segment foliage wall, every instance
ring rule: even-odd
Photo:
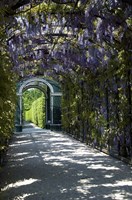
[[[11,69],[11,62],[8,54],[5,47],[4,51],[0,51],[0,150],[4,149],[8,143],[8,141],[13,131],[14,123],[14,115],[15,111],[16,97],[15,76]]]
[[[65,131],[71,134],[75,137],[82,140],[88,144],[92,145],[101,149],[106,149],[112,153],[117,153],[122,156],[131,157],[131,126],[132,92],[130,85],[132,84],[132,80],[131,65],[127,64],[125,65],[121,63],[112,63],[108,69],[103,70],[101,69],[97,70],[95,74],[92,70],[85,70],[78,69],[78,73],[69,75],[63,80],[62,89],[63,89],[62,112],[62,120],[63,126]]]
[[[45,97],[43,96],[39,98],[32,103],[31,108],[31,109],[25,112],[25,120],[28,121],[32,122],[38,126],[42,128],[46,127],[45,126],[45,122],[46,124],[45,119],[46,121],[45,114],[46,114],[45,111]]]

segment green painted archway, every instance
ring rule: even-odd
[[[16,131],[20,132],[21,130],[22,132],[23,122],[23,114],[22,116],[23,111],[23,107],[22,96],[24,91],[30,88],[37,88],[44,92],[46,99],[46,128],[50,128],[52,130],[57,130],[61,128],[61,97],[62,95],[60,86],[56,81],[50,80],[43,78],[31,78],[29,79],[23,80],[18,83],[17,86],[17,95],[18,99],[17,103],[16,114],[15,123]]]

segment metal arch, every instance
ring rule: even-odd
[[[54,93],[54,90],[52,86],[49,82],[44,79],[40,78],[33,78],[25,81],[24,82],[20,87],[18,93],[18,95],[22,95],[23,90],[26,86],[26,85],[31,83],[32,82],[41,82],[48,86],[50,89],[51,93]]]
[[[35,87],[41,90],[43,88],[41,87],[43,84],[47,86],[49,90],[49,94],[46,94],[46,108],[47,110],[47,103],[48,97],[47,95],[49,95],[49,103],[48,103],[50,107],[49,112],[46,111],[46,113],[50,113],[50,117],[49,118],[47,114],[46,117],[46,118],[47,125],[51,127],[51,129],[55,127],[61,126],[60,121],[57,121],[60,123],[56,123],[55,120],[56,119],[55,116],[56,116],[54,111],[55,111],[54,105],[54,101],[55,97],[60,97],[61,99],[62,93],[60,92],[55,92],[55,90],[51,83],[46,80],[43,78],[31,78],[29,79],[22,82],[21,81],[21,86],[20,84],[17,91],[18,101],[18,119],[16,116],[16,122],[15,120],[16,126],[15,124],[16,128],[17,131],[17,126],[19,131],[21,130],[22,132],[22,126],[23,122],[22,115],[22,97],[24,90],[28,89],[29,88],[35,88]],[[50,119],[50,124],[47,120]],[[44,88],[43,91],[44,93]]]

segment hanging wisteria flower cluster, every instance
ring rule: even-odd
[[[66,1],[60,0],[51,2],[45,1],[35,1],[29,4],[29,1],[22,1],[24,5],[16,10],[18,14],[13,16],[13,20],[7,28],[9,51],[10,51],[14,65],[14,69],[26,76],[29,73],[34,73],[39,71],[43,74],[47,69],[53,72],[67,72],[78,66],[95,71],[99,68],[103,68],[107,67],[112,56],[112,55],[117,56],[122,44],[130,46],[125,50],[131,51],[130,41],[131,39],[131,19],[132,7],[129,1],[121,1],[114,0],[102,1],[98,0],[84,1]],[[128,37],[128,40],[125,38]]]

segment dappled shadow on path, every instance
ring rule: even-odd
[[[1,187],[0,200],[16,200],[20,199],[29,200],[85,200],[90,199],[97,200],[108,199],[127,200],[132,199],[132,178],[131,167],[117,160],[95,150],[91,149],[84,144],[60,133],[56,133],[46,130],[32,130],[32,132],[28,131],[25,129],[23,133],[14,135],[14,138],[8,153],[9,160],[7,164],[3,169],[1,175],[0,173]]]

